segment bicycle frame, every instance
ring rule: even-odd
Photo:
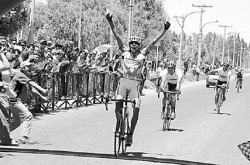
[[[217,85],[216,94],[215,96],[217,100],[217,105],[216,103],[217,107],[217,114],[220,114],[220,109],[223,103],[223,93],[222,89],[225,89],[226,87],[226,85]]]
[[[166,106],[167,110],[166,109],[163,117],[163,131],[170,130],[171,119],[172,107],[172,101],[173,97],[177,94],[177,100],[179,100],[178,95],[179,97],[180,91],[170,91],[166,92],[167,95],[169,99],[168,98],[167,107]]]
[[[237,86],[236,84],[237,93],[239,93],[240,86],[242,85],[242,78],[237,78]]]
[[[121,152],[119,151],[122,151],[123,155],[126,151],[127,147],[125,144],[126,137],[130,132],[129,116],[128,107],[128,103],[136,104],[135,103],[135,101],[132,101],[128,99],[128,95],[126,95],[126,98],[122,100],[115,99],[111,99],[111,101],[118,101],[122,102],[122,106],[120,115],[119,120],[119,124],[117,120],[116,126],[119,125],[119,131],[114,133],[114,153],[116,158],[118,158],[118,157]]]

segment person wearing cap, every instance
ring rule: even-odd
[[[153,46],[165,33],[170,27],[170,22],[164,22],[163,29],[155,38],[148,43],[146,47],[142,49],[141,38],[137,36],[131,36],[129,39],[128,47],[123,43],[122,39],[118,34],[113,22],[111,13],[107,13],[106,18],[115,37],[117,41],[119,49],[122,53],[123,58],[121,61],[121,66],[123,73],[123,77],[119,81],[119,86],[117,90],[117,97],[121,99],[125,99],[127,92],[131,101],[136,101],[133,109],[133,113],[131,121],[131,128],[130,132],[126,138],[126,145],[131,147],[133,140],[133,135],[139,116],[140,107],[141,101],[138,87],[141,79],[141,72],[145,58],[146,53],[147,54],[149,47]],[[120,116],[122,105],[122,101],[117,101],[115,111],[117,119],[117,124],[116,124],[114,132],[118,132],[119,128]]]
[[[19,40],[18,45],[20,45],[22,47],[22,51],[24,51],[26,48],[27,43],[24,39],[20,39],[22,40]]]
[[[167,100],[169,100],[170,95],[168,95],[167,91],[180,91],[183,78],[183,72],[177,65],[176,61],[172,60],[170,60],[166,65],[166,69],[163,70],[159,76],[157,82],[157,89],[158,93],[159,91],[163,92],[164,98],[163,96],[162,102],[162,106],[161,117],[163,120],[165,112],[167,103]],[[174,94],[172,97],[171,107],[172,105],[171,113],[169,117],[173,120],[176,118],[176,97]]]
[[[15,47],[13,46],[17,45],[17,40],[16,39],[12,39],[11,42],[12,47]]]

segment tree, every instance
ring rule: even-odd
[[[0,19],[0,35],[4,36],[13,37],[16,32],[21,29],[21,27],[25,25],[25,24],[28,20],[28,18],[29,6],[27,2],[23,2],[14,8],[10,11],[3,15]]]

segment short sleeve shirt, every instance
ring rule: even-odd
[[[141,52],[135,57],[133,57],[132,53],[126,49],[123,50],[126,50],[122,53],[123,59],[121,62],[121,65],[123,73],[128,75],[129,76],[133,77],[134,76],[139,76],[141,73],[143,65],[145,58],[145,49],[141,50]]]
[[[160,76],[162,79],[162,83],[166,83],[166,81],[169,82],[167,83],[176,84],[181,81],[181,80],[183,76],[183,74],[181,70],[177,68],[176,68],[175,72],[173,74],[169,74],[167,69],[165,69],[161,72]]]
[[[221,68],[217,69],[217,70],[219,74],[219,81],[225,81],[223,82],[227,81],[228,81],[228,80],[231,75],[231,71],[230,70],[224,71],[223,72],[223,68]]]

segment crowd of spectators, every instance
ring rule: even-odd
[[[73,79],[77,79],[74,73],[97,72],[109,72],[118,71],[120,58],[119,54],[115,54],[112,59],[109,58],[108,51],[100,52],[97,51],[91,52],[86,49],[80,50],[76,47],[74,47],[73,42],[68,41],[55,43],[51,41],[43,40],[34,44],[29,44],[24,40],[22,39],[18,41],[15,39],[10,40],[0,35],[0,52],[1,56],[0,61],[1,65],[0,70],[0,81],[1,93],[0,106],[1,110],[0,117],[0,145],[16,145],[17,143],[13,142],[9,136],[10,132],[18,127],[22,124],[22,128],[19,140],[19,143],[33,143],[29,139],[29,134],[31,126],[32,115],[28,109],[29,105],[28,98],[33,96],[43,101],[48,102],[52,99],[51,90],[51,83],[49,83],[55,73],[59,73],[60,84],[62,91],[59,97],[63,100],[67,95],[67,86],[69,82],[66,79],[66,73],[72,73]],[[43,79],[46,81],[45,86],[42,82],[41,75],[43,75]],[[12,117],[14,122],[7,121]],[[76,89],[76,85],[74,85],[75,91],[80,89]]]

